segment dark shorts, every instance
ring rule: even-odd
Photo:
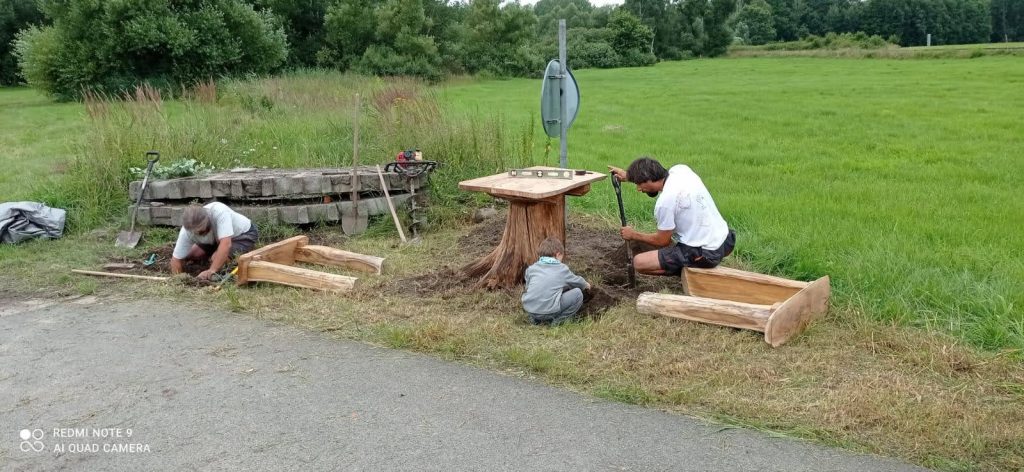
[[[232,259],[241,254],[247,253],[253,249],[258,239],[258,232],[255,224],[252,224],[248,230],[240,235],[236,236],[231,239],[232,243],[229,256]],[[218,244],[197,244],[205,253],[208,258],[217,250]]]
[[[726,239],[720,247],[714,250],[710,250],[697,247],[693,247],[680,243],[662,248],[658,250],[658,257],[661,268],[666,271],[666,275],[679,275],[684,267],[712,268],[718,265],[723,258],[731,254],[735,246],[735,231],[730,229]]]

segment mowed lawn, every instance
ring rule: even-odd
[[[601,170],[607,164],[623,166],[639,155],[651,155],[667,165],[687,163],[703,177],[726,218],[739,232],[736,264],[779,275],[808,280],[825,274],[832,275],[835,303],[876,318],[948,331],[986,348],[1024,348],[1024,251],[1024,199],[1019,194],[1024,185],[1024,61],[1010,57],[987,57],[968,60],[867,60],[803,58],[726,59],[662,63],[652,68],[576,71],[581,97],[580,112],[569,134],[569,166]],[[442,96],[455,110],[504,116],[511,128],[522,129],[539,117],[539,78],[459,84],[447,87]],[[602,182],[576,206],[611,215],[616,205],[610,184]],[[626,197],[629,218],[650,230],[653,200],[632,191]],[[546,162],[557,163],[558,141],[553,138]]]
[[[29,198],[33,189],[50,184],[53,176],[63,171],[64,163],[68,162],[74,152],[74,145],[88,127],[83,106],[77,103],[56,103],[41,93],[27,88],[0,88],[0,188],[0,201],[9,201]]]

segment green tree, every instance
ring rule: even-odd
[[[316,56],[318,64],[344,70],[348,70],[359,62],[369,46],[374,43],[377,26],[375,11],[375,2],[371,0],[339,0],[326,9],[324,23],[324,44],[318,52]]]
[[[641,66],[654,64],[657,60],[653,53],[653,45],[654,33],[649,27],[645,25],[633,14],[626,8],[618,8],[611,15],[608,26],[611,33],[610,43],[614,50],[623,58],[622,66]]]
[[[992,26],[991,41],[996,42],[1024,41],[1024,0],[992,0],[991,6]]]
[[[514,75],[526,75],[539,70],[541,66],[539,57],[529,51],[529,45],[534,36],[537,19],[531,8],[512,3],[500,8],[500,0],[472,0],[466,18],[467,28],[465,65],[470,72],[487,71],[501,76]]]
[[[441,77],[441,59],[437,45],[428,33],[433,22],[425,15],[424,0],[388,0],[374,11],[376,25],[375,40],[366,50],[357,67],[361,72],[377,75],[411,75],[436,80]]]
[[[19,59],[30,85],[36,86],[62,99],[75,99],[86,89],[118,94],[144,82],[173,93],[182,86],[215,77],[252,73],[269,73],[285,62],[287,47],[284,32],[271,14],[255,12],[252,6],[239,0],[208,0],[197,2],[170,3],[162,0],[140,0],[128,2],[116,2],[88,0],[44,0],[41,4],[43,11],[53,20],[53,24],[20,36],[18,45]]]
[[[260,10],[268,10],[277,17],[283,26],[289,45],[288,66],[293,67],[306,67],[316,65],[316,54],[324,47],[324,30],[325,16],[330,0],[254,0],[253,4]]]
[[[21,82],[17,60],[14,49],[14,42],[18,32],[34,24],[41,24],[44,19],[42,12],[38,9],[35,0],[2,0],[0,4],[0,85],[13,85]]]
[[[567,29],[597,27],[604,26],[595,24],[595,9],[588,0],[540,0],[533,6],[533,11],[537,18],[537,35],[542,38],[553,36],[557,37],[558,29],[558,22],[561,18],[566,20]]]
[[[764,0],[754,0],[742,7],[735,18],[735,24],[745,32],[741,36],[746,44],[761,45],[774,40],[776,33],[772,15],[771,6]]]

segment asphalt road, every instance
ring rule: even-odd
[[[924,470],[890,459],[853,453],[746,430],[707,423],[694,418],[595,399],[524,380],[414,354],[343,341],[245,316],[154,302],[117,303],[82,298],[76,302],[0,301],[0,470],[487,470],[790,471],[895,471]]]

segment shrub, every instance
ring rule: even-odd
[[[188,85],[214,77],[252,73],[262,74],[272,71],[282,64],[287,54],[285,37],[281,27],[269,12],[257,12],[248,4],[240,0],[210,0],[203,2],[168,2],[157,0],[143,0],[128,2],[98,2],[91,0],[68,0],[42,4],[55,25],[22,35],[19,40],[19,59],[29,83],[62,99],[77,99],[85,89],[114,94],[131,90],[141,83],[149,83],[171,94]]]

